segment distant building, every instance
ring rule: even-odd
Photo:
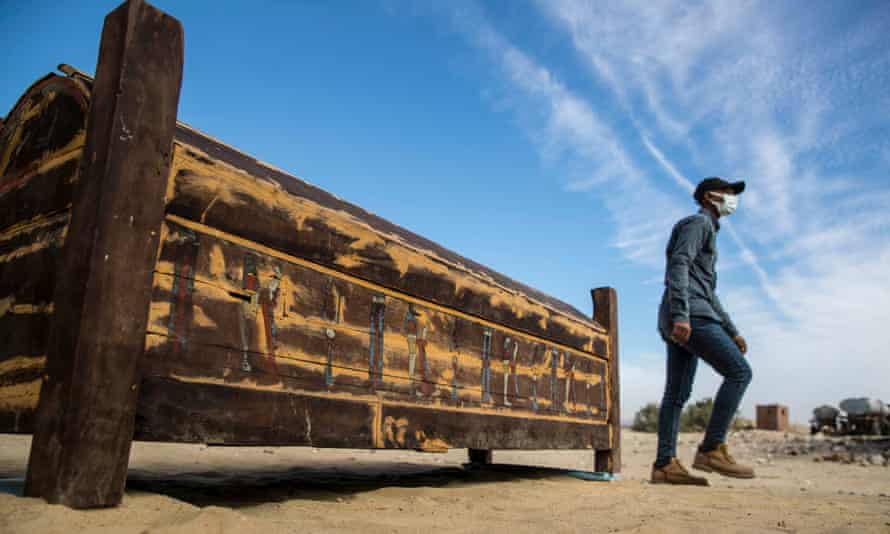
[[[767,405],[756,405],[756,428],[764,430],[783,431],[787,429],[789,420],[788,413],[788,407],[780,404],[771,404]]]

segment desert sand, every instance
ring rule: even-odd
[[[710,474],[711,488],[652,485],[647,482],[655,447],[655,435],[623,431],[623,470],[619,481],[602,482],[577,479],[568,471],[527,468],[464,469],[465,449],[438,454],[397,451],[322,450],[302,447],[216,447],[136,442],[133,447],[127,490],[121,507],[80,512],[20,495],[31,437],[0,434],[0,533],[195,533],[384,532],[614,532],[890,532],[890,467],[864,460],[845,463],[821,460],[821,453],[807,451],[809,436],[759,431],[733,433],[729,442],[739,460],[756,465],[758,478],[738,481]],[[495,462],[591,470],[592,454],[585,451],[495,451]],[[699,434],[681,434],[679,457],[689,465]]]

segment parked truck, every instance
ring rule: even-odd
[[[890,434],[890,411],[887,404],[878,399],[863,397],[848,398],[840,402],[840,407],[846,414],[849,434],[866,434],[875,435]]]
[[[829,405],[822,405],[813,410],[813,416],[810,420],[811,433],[823,432],[827,434],[844,435],[852,434],[875,435],[890,435],[890,405],[885,404],[882,400],[864,397],[846,398],[840,402],[840,408]]]
[[[822,405],[813,410],[813,416],[810,421],[811,434],[815,434],[821,432],[828,434],[841,434],[845,433],[846,423],[846,417],[841,415],[841,411],[836,407],[829,405]]]

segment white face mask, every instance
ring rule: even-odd
[[[732,214],[737,209],[739,200],[736,194],[723,193],[719,198],[720,199],[713,202],[720,216],[727,216]]]

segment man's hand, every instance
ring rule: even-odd
[[[691,334],[691,326],[689,322],[674,322],[670,337],[674,342],[682,345],[687,342]]]
[[[736,335],[733,340],[736,344],[743,355],[747,353],[747,344],[744,338],[740,335]]]

